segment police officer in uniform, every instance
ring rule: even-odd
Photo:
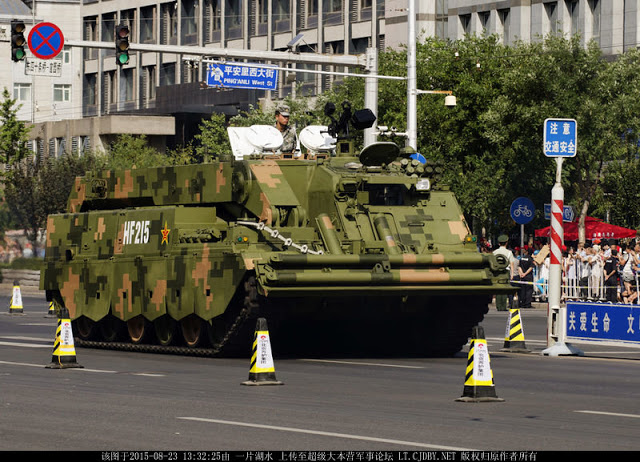
[[[276,122],[275,126],[281,133],[283,137],[283,143],[280,149],[282,153],[295,153],[299,155],[300,149],[297,134],[295,128],[289,124],[290,116],[290,108],[286,105],[281,105],[276,108],[275,113]]]
[[[519,308],[531,308],[532,297],[533,293],[533,275],[534,263],[532,257],[530,256],[528,246],[523,246],[522,253],[518,269],[521,285],[519,295]]]

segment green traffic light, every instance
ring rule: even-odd
[[[120,65],[121,64],[126,64],[129,62],[129,58],[128,54],[124,53],[120,53],[117,58]]]
[[[17,60],[21,60],[25,57],[25,53],[24,50],[20,49],[19,49],[15,51],[15,56]]]

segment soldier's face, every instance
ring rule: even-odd
[[[281,114],[279,114],[276,116],[278,122],[283,125],[288,125],[289,121],[289,116],[285,116]]]

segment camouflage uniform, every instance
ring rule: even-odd
[[[291,125],[287,124],[281,132],[283,139],[283,143],[281,147],[281,152],[286,153],[290,153],[295,152],[298,148],[298,140],[295,128]],[[277,107],[275,112],[276,116],[280,114],[288,118],[290,114],[290,108],[286,105],[281,105]],[[277,122],[275,125],[279,130],[278,123]]]
[[[282,133],[283,137],[283,143],[281,149],[283,153],[287,153],[296,151],[297,147],[297,136],[295,128],[290,125],[289,124]]]

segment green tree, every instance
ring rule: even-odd
[[[11,174],[11,181],[5,184],[6,202],[14,223],[23,230],[36,250],[38,243],[37,239],[40,230],[46,228],[46,221],[49,214],[65,212],[67,204],[67,200],[76,176],[81,175],[90,170],[96,168],[96,164],[100,164],[100,159],[88,152],[82,155],[66,153],[57,158],[43,158],[39,156],[28,156],[19,163],[13,166]]]
[[[11,98],[6,86],[3,91],[3,98],[0,107],[0,148],[1,162],[9,166],[19,162],[29,154],[27,145],[30,129],[25,122],[17,119],[17,112],[20,106],[16,106],[16,100]]]
[[[139,168],[167,165],[170,163],[168,157],[149,145],[145,135],[136,136],[128,134],[120,134],[114,142],[109,145],[106,155],[106,163],[105,168],[117,170],[118,169],[126,169],[134,167]]]

